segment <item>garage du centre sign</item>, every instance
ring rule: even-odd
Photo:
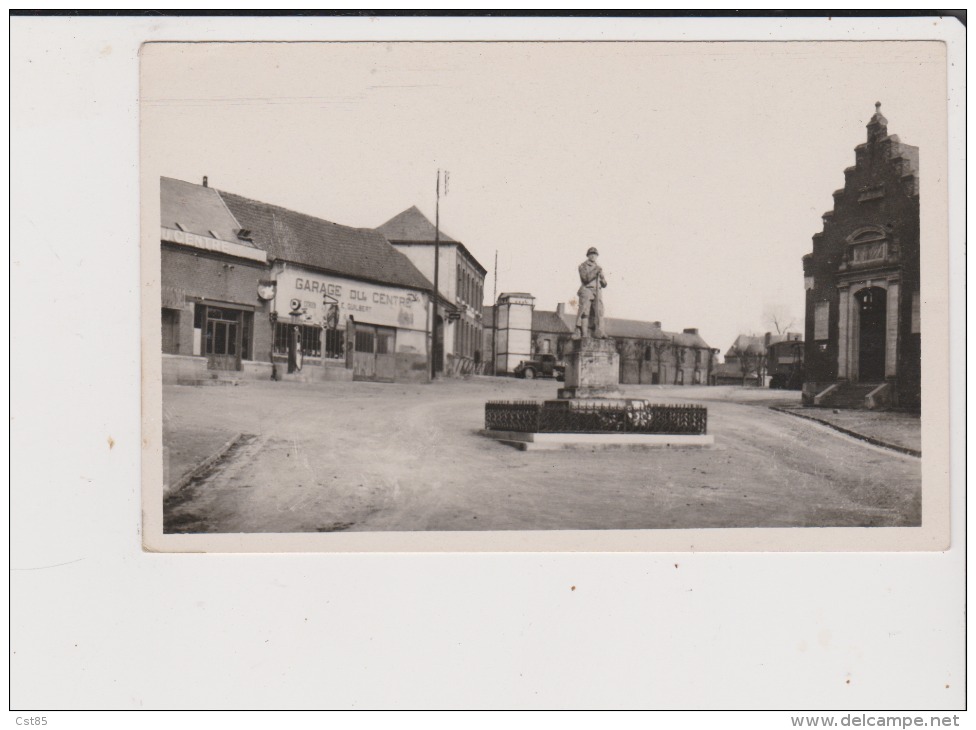
[[[333,324],[342,327],[350,315],[356,320],[386,326],[424,329],[426,321],[426,297],[418,292],[398,287],[373,285],[349,279],[286,271],[277,276],[275,309],[279,318],[323,325],[331,315],[335,320]]]

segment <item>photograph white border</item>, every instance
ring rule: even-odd
[[[190,555],[147,553],[142,550],[139,338],[156,339],[140,332],[138,141],[138,49],[148,40],[309,40],[618,38],[623,39],[929,39],[947,41],[949,57],[949,229],[955,258],[965,234],[965,29],[953,19],[740,19],[38,18],[11,18],[11,342],[36,344],[11,364],[11,707],[17,710],[108,709],[488,707],[804,708],[964,708],[965,429],[965,271],[961,265],[949,270],[952,545],[943,552],[767,553],[698,552],[701,546],[676,547],[672,553],[320,554]],[[37,320],[59,322],[59,349],[30,339]]]

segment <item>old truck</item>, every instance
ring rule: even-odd
[[[565,374],[565,365],[556,359],[555,355],[549,354],[539,354],[528,360],[521,361],[513,371],[516,376],[531,379],[538,377],[553,377],[560,381],[564,380]]]

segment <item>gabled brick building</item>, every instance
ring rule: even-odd
[[[439,312],[433,335],[433,354],[436,371],[454,374],[466,374],[480,371],[487,357],[482,349],[483,327],[482,307],[486,270],[463,244],[443,231],[435,231],[435,226],[416,206],[412,206],[379,226],[376,231],[386,237],[393,247],[411,261],[430,282],[434,280],[434,253],[436,236],[439,255],[438,287],[439,291]]]
[[[855,147],[855,165],[845,170],[845,186],[834,192],[834,208],[823,216],[823,231],[813,236],[813,251],[803,257],[806,297],[804,402],[810,405],[869,407],[891,405],[912,408],[920,406],[919,175],[919,148],[901,143],[896,135],[889,135],[879,104],[867,127],[867,141]]]

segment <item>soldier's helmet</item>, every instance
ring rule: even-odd
[[[587,256],[592,255],[594,254],[599,255],[598,251],[595,247],[591,247],[587,250],[586,254]]]

